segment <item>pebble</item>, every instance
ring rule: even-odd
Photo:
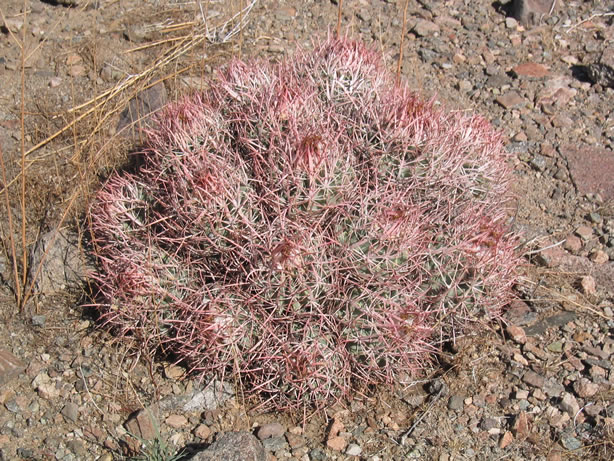
[[[332,437],[328,438],[326,443],[327,447],[335,451],[339,451],[339,452],[343,451],[346,447],[348,443],[346,439],[340,436],[334,436],[336,437]]]
[[[278,422],[274,422],[266,424],[259,427],[256,433],[258,439],[262,440],[274,437],[279,437],[283,436],[286,431],[284,426]]]
[[[349,444],[345,452],[345,454],[346,454],[350,456],[360,456],[362,452],[362,448],[358,445],[353,443]]]
[[[464,397],[460,395],[453,395],[449,398],[448,403],[448,408],[451,410],[455,411],[459,411],[463,409],[464,402]]]
[[[186,417],[182,415],[178,415],[174,414],[169,416],[165,419],[165,423],[169,426],[173,428],[180,428],[185,426],[189,423]]]

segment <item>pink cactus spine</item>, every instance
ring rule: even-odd
[[[122,336],[135,338],[145,349],[172,351],[201,376],[225,378],[236,373],[248,391],[260,398],[264,407],[324,406],[348,394],[355,386],[395,382],[422,369],[439,342],[497,316],[510,298],[518,260],[506,218],[510,174],[499,137],[483,118],[440,112],[404,87],[397,88],[376,53],[356,41],[330,39],[311,52],[300,52],[280,64],[233,61],[219,74],[205,94],[194,95],[168,107],[150,133],[144,167],[134,175],[117,174],[102,188],[91,211],[93,244],[99,264],[100,307],[104,321]]]

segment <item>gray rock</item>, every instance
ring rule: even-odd
[[[44,315],[33,315],[31,318],[32,325],[36,327],[41,327],[42,329],[45,325],[46,321],[46,316]]]
[[[542,376],[530,370],[528,370],[524,375],[522,379],[524,382],[532,386],[540,389],[544,386],[545,382],[545,378]]]
[[[565,392],[559,405],[561,409],[567,413],[573,419],[579,411],[580,407],[576,399],[572,394]]]
[[[283,450],[287,450],[289,446],[286,440],[282,435],[278,437],[273,437],[262,440],[262,444],[266,451],[269,452],[275,453]]]
[[[557,9],[560,0],[513,0],[511,10],[511,15],[521,23],[526,24],[537,23],[545,19],[553,12]]]
[[[70,287],[78,287],[85,278],[88,269],[83,255],[80,250],[78,237],[65,229],[57,229],[44,234],[38,241],[31,253],[31,266],[32,276],[36,277],[37,288],[40,293],[47,295],[51,295]]]
[[[561,443],[565,449],[570,450],[576,450],[580,448],[581,448],[582,444],[578,439],[568,434],[564,434],[561,438]]]
[[[599,61],[588,66],[588,76],[592,81],[605,87],[614,87],[614,46],[610,46],[605,48]]]
[[[0,386],[5,384],[20,374],[25,370],[25,365],[15,356],[11,353],[5,350],[0,349]]]
[[[267,455],[262,443],[253,435],[248,432],[243,431],[239,432],[234,432],[222,433],[212,445],[205,450],[197,453],[192,457],[192,461],[216,461],[220,460],[231,461],[267,461]]]
[[[451,410],[455,411],[459,411],[463,409],[464,403],[464,397],[460,395],[453,395],[449,398],[448,403],[448,408]]]
[[[163,83],[159,82],[135,95],[130,101],[127,108],[121,113],[117,127],[117,132],[126,137],[139,140],[142,130],[150,126],[152,122],[151,115],[164,106],[167,102],[168,97],[166,89]]]
[[[73,422],[77,422],[79,413],[78,407],[75,403],[69,402],[64,407],[61,412],[62,415],[68,420]]]

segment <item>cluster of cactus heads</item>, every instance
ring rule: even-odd
[[[510,298],[517,258],[507,224],[509,171],[498,134],[481,117],[444,113],[395,82],[377,54],[359,42],[330,38],[310,52],[303,51],[279,64],[234,61],[222,70],[205,93],[191,96],[166,108],[149,134],[143,167],[136,173],[114,175],[100,192],[91,210],[93,246],[99,265],[100,308],[105,322],[146,349],[171,351],[202,376],[236,379],[271,408],[326,405],[362,384],[392,383],[421,371],[439,342],[497,316]]]

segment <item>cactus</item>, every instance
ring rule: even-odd
[[[91,209],[93,247],[99,264],[98,279],[102,319],[122,336],[130,336],[149,352],[161,348],[182,358],[196,374],[224,378],[233,373],[267,408],[328,405],[364,384],[392,383],[423,369],[440,342],[498,316],[510,299],[518,258],[514,251],[516,240],[507,227],[510,173],[499,136],[481,117],[442,112],[395,82],[376,53],[360,43],[344,39],[329,39],[310,52],[303,51],[279,64],[234,61],[221,71],[205,93],[193,95],[166,108],[150,131],[142,168],[132,175],[116,174],[100,191]]]

